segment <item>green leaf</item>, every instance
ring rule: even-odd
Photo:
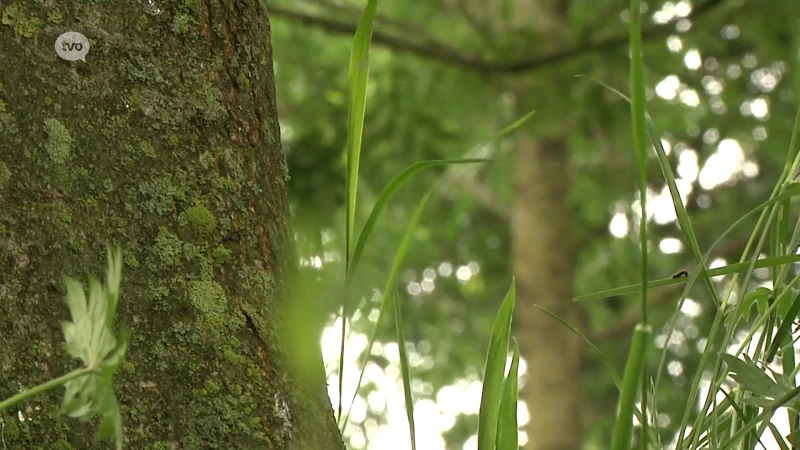
[[[757,366],[754,362],[741,360],[730,354],[721,354],[723,360],[728,366],[731,378],[739,384],[742,389],[762,398],[768,399],[765,405],[758,406],[764,406],[787,392],[792,388],[785,389],[780,386],[762,369]]]
[[[481,400],[478,421],[478,450],[495,450],[497,435],[498,418],[509,346],[510,331],[515,301],[515,285],[513,281],[510,288],[496,316],[487,355],[484,372]]]
[[[771,289],[764,287],[759,287],[743,297],[741,308],[730,308],[729,313],[726,317],[726,326],[731,327],[740,319],[749,319],[752,312],[753,306],[757,305],[757,309],[761,315],[766,308],[769,298],[772,293]],[[736,311],[739,311],[739,316],[736,315]]]
[[[791,318],[792,320],[797,317],[796,312],[793,317],[791,317],[792,307],[795,303],[794,300],[800,295],[800,291],[792,288],[786,288],[781,294],[776,301],[778,305],[777,306],[777,310],[779,318]]]
[[[88,302],[79,283],[71,278],[65,278],[67,293],[66,300],[73,322],[62,322],[67,352],[72,356],[81,360],[87,368],[93,371],[89,374],[64,383],[65,392],[62,402],[62,411],[70,417],[82,420],[89,420],[98,414],[101,418],[99,433],[101,439],[115,437],[118,450],[122,448],[122,428],[119,407],[113,389],[113,377],[123,362],[129,337],[128,330],[123,330],[119,339],[114,336],[112,329],[121,280],[121,251],[109,249],[107,279],[106,286],[101,285],[94,277],[89,277],[89,295]]]
[[[786,436],[786,438],[792,446],[794,448],[800,448],[800,429],[798,429]]]
[[[381,192],[364,226],[359,235],[348,269],[348,279],[353,275],[359,263],[367,242],[378,220],[390,201],[397,192],[410,181],[413,176],[426,169],[446,165],[491,162],[491,159],[447,159],[445,160],[436,160],[417,162],[406,168],[392,179],[384,188]]]

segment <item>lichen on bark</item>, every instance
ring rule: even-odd
[[[324,378],[298,379],[282,320],[291,298],[287,290],[293,263],[286,192],[287,171],[279,139],[268,15],[263,1],[168,0],[143,8],[143,2],[56,1],[0,3],[0,50],[4,65],[17,70],[0,69],[0,276],[0,396],[4,397],[75,368],[61,348],[59,321],[67,317],[59,277],[103,273],[106,243],[122,245],[125,263],[118,320],[133,331],[127,359],[115,383],[123,414],[126,449],[343,449],[326,393]],[[73,449],[106,448],[94,440],[94,428],[58,415],[59,391],[24,404],[20,410],[1,414],[5,441],[10,448]],[[86,62],[61,60],[50,43],[65,31],[79,31],[91,40]],[[233,231],[239,239],[225,239]]]

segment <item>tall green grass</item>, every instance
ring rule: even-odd
[[[800,389],[795,386],[794,377],[800,369],[794,362],[794,349],[790,342],[790,325],[800,311],[800,296],[793,294],[799,277],[786,281],[789,268],[800,259],[793,251],[800,240],[800,223],[795,224],[791,239],[787,241],[788,221],[791,199],[800,193],[800,187],[790,177],[800,165],[796,147],[800,110],[796,119],[784,170],[769,199],[728,227],[705,253],[701,251],[688,214],[680,197],[675,178],[652,119],[646,113],[645,108],[639,0],[632,0],[630,9],[631,71],[631,111],[640,182],[641,216],[642,283],[583,296],[576,299],[584,301],[640,291],[642,299],[642,321],[635,329],[618,409],[611,448],[617,450],[631,448],[632,402],[646,405],[645,411],[654,409],[657,399],[648,402],[646,389],[642,388],[638,398],[632,395],[640,381],[649,377],[644,360],[651,339],[648,331],[644,343],[642,331],[647,325],[647,293],[649,289],[675,283],[687,283],[677,305],[676,314],[697,280],[703,280],[717,310],[697,371],[694,376],[677,437],[677,449],[726,448],[753,449],[765,429],[770,429],[782,449],[797,445],[795,423],[789,424],[793,432],[787,436],[780,436],[771,421],[776,410],[796,402]],[[673,201],[681,232],[698,264],[688,277],[647,282],[646,271],[647,231],[644,204],[644,189],[647,184],[645,134],[649,138]],[[757,214],[758,220],[739,262],[708,271],[706,264],[713,251],[735,228]],[[734,354],[727,353],[740,322],[748,317],[754,304],[758,306],[759,315],[747,330],[747,337]],[[750,282],[755,268],[769,268],[772,274],[773,288],[753,288]],[[711,371],[710,392],[697,415],[696,407],[702,376]],[[646,449],[648,442],[661,440],[646,420],[641,422],[640,447]],[[763,364],[779,352],[783,355],[784,373],[774,373]],[[724,294],[720,296],[712,277],[732,275]],[[665,366],[667,346],[663,347],[654,384],[655,393]],[[753,358],[742,354],[758,332],[762,335]],[[723,388],[722,383],[729,378],[738,385],[731,396]],[[674,332],[675,320],[668,324],[667,341]],[[718,393],[724,393],[726,401],[713,405]],[[731,300],[734,292],[745,293],[737,303]],[[782,324],[773,337],[774,323]],[[768,252],[770,256],[759,259],[760,254]],[[691,432],[687,432],[692,415]]]
[[[707,338],[710,343],[703,351],[680,422],[677,449],[704,449],[753,448],[765,430],[770,430],[783,449],[800,445],[796,413],[790,412],[792,434],[780,436],[771,420],[780,406],[800,407],[795,377],[800,370],[794,359],[791,325],[800,312],[800,292],[795,288],[800,276],[789,277],[789,268],[800,260],[793,250],[800,244],[800,222],[795,223],[789,239],[792,199],[800,194],[800,185],[793,179],[800,166],[796,140],[800,129],[800,109],[797,115],[784,169],[770,196],[720,233],[719,238],[704,252],[700,246],[687,211],[681,199],[674,174],[653,119],[647,114],[641,24],[640,0],[630,0],[630,97],[604,85],[630,102],[633,147],[637,161],[641,263],[641,283],[583,295],[575,301],[590,301],[617,295],[640,293],[641,319],[633,331],[628,359],[621,378],[597,347],[576,328],[548,311],[542,310],[584,339],[605,364],[609,375],[620,392],[610,446],[612,450],[632,449],[634,417],[639,421],[639,448],[658,448],[665,439],[652,424],[656,421],[658,398],[650,398],[662,380],[667,348],[662,349],[656,374],[648,373],[646,361],[654,343],[648,308],[649,290],[677,283],[685,285],[676,307],[677,314],[691,289],[701,280],[717,311]],[[349,313],[348,303],[350,283],[369,237],[388,202],[415,175],[425,169],[445,165],[488,162],[480,159],[417,162],[395,177],[381,193],[358,237],[354,238],[358,170],[365,115],[371,33],[378,0],[369,0],[354,38],[350,67],[350,91],[347,157],[346,285],[344,294],[340,362],[344,361],[345,323]],[[519,352],[510,332],[515,300],[513,281],[496,317],[487,354],[478,424],[478,450],[508,450],[518,448],[516,413]],[[652,148],[675,206],[678,223],[697,266],[685,277],[648,280],[647,168]],[[425,205],[435,191],[433,186],[418,206],[401,241],[384,289],[379,314],[366,354],[370,354],[382,316],[393,306],[396,337],[401,350],[401,367],[412,448],[417,449],[409,370],[403,333],[404,324],[395,289],[396,277],[409,246],[413,229],[419,221]],[[714,250],[737,229],[756,216],[758,220],[738,262],[709,270],[706,265]],[[755,307],[759,315],[745,327],[748,336],[735,352],[726,352],[743,320],[747,320]],[[752,286],[752,274],[757,267],[771,270],[772,288]],[[698,412],[696,407],[703,374],[711,372],[710,393]],[[764,365],[780,354],[784,372],[776,373]],[[342,394],[343,364],[339,368],[339,417],[342,428]],[[742,354],[758,333],[755,355]],[[723,293],[714,277],[731,276]],[[495,139],[509,134],[531,114],[501,132]],[[734,380],[736,387],[731,393],[722,388],[725,380]],[[676,328],[674,319],[667,324],[668,340]],[[713,405],[718,393],[724,394],[726,400]],[[740,301],[732,301],[733,293],[738,292]],[[365,366],[364,360],[359,377],[359,387]],[[511,350],[511,368],[506,371]]]
[[[355,33],[350,62],[350,82],[347,158],[346,234],[345,243],[345,290],[343,298],[339,377],[338,381],[339,401],[337,410],[341,429],[343,434],[349,420],[349,412],[343,416],[342,407],[346,321],[350,313],[349,304],[352,280],[370,236],[378,220],[393,196],[417,174],[426,169],[442,166],[491,162],[490,158],[423,161],[413,164],[393,178],[381,192],[357,238],[355,238],[355,222],[357,199],[358,172],[367,100],[366,96],[369,68],[369,53],[373,24],[377,11],[377,0],[369,0]],[[517,347],[513,346],[511,367],[506,375],[507,358],[510,350],[510,331],[515,299],[513,283],[499,310],[492,334],[485,367],[485,379],[480,408],[478,437],[480,450],[517,448],[517,391],[519,355]],[[402,378],[412,448],[417,449],[413,412],[410,373],[403,332],[404,325],[398,298],[395,293],[397,276],[409,247],[413,231],[420,220],[426,204],[438,186],[432,186],[419,204],[399,245],[383,291],[378,318],[372,331],[365,355],[370,354],[383,318],[393,304],[396,338],[399,346]],[[531,111],[488,140],[495,141],[507,136],[532,116]],[[355,396],[361,384],[367,361],[365,357],[361,365]]]

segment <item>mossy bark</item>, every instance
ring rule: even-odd
[[[327,394],[318,348],[309,350],[299,363],[286,330],[291,303],[288,288],[294,272],[286,185],[288,177],[277,118],[269,21],[264,0],[164,0],[160,1],[2,0],[0,4],[0,370],[0,399],[77,367],[62,350],[59,321],[69,318],[59,277],[104,273],[106,243],[121,244],[125,261],[118,321],[133,331],[127,359],[115,384],[122,407],[126,449],[343,449]],[[94,440],[95,427],[58,415],[59,392],[53,392],[0,415],[3,441],[10,448],[43,449],[91,449],[108,447]],[[60,60],[53,48],[57,37],[67,31],[81,32],[92,42],[85,62]]]

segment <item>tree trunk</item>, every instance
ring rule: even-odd
[[[521,355],[527,362],[526,382],[523,393],[530,415],[530,421],[526,428],[529,450],[578,450],[582,449],[581,404],[581,368],[584,357],[583,344],[578,336],[533,305],[540,305],[581,330],[584,319],[578,304],[572,302],[576,254],[574,246],[569,200],[568,153],[564,138],[560,136],[534,138],[521,132],[516,143],[514,186],[514,206],[512,218],[513,236],[513,264],[516,276],[518,305],[516,319]]]
[[[528,128],[518,131],[515,144],[514,200],[512,216],[513,264],[517,287],[516,333],[519,339],[520,351],[527,364],[526,382],[522,394],[527,404],[530,420],[526,427],[528,450],[580,450],[583,445],[583,428],[581,422],[581,370],[586,352],[582,340],[561,324],[534,306],[539,305],[581,330],[586,319],[580,306],[572,301],[577,258],[574,221],[570,199],[569,153],[566,126],[556,123],[570,114],[564,106],[568,93],[561,74],[551,72],[549,78],[542,73],[535,79],[520,79],[516,85],[517,117],[533,108],[540,111],[547,109],[548,118],[533,118],[541,122],[537,130]],[[564,0],[517,0],[516,13],[551,44],[561,41],[566,26],[567,4]]]
[[[263,0],[86,2],[77,0],[0,2],[0,335],[0,399],[78,367],[63,351],[59,321],[68,318],[60,280],[62,273],[84,281],[87,273],[104,274],[106,242],[123,246],[124,264],[118,323],[131,327],[132,337],[125,363],[114,383],[122,409],[126,449],[344,449],[327,395],[319,349],[315,347],[296,360],[297,342],[289,338],[290,314],[303,306],[292,303],[288,292],[294,263],[286,187],[288,177],[277,119],[269,20]],[[3,441],[8,448],[75,449],[107,448],[94,440],[95,427],[58,415],[59,391],[35,399],[0,415]],[[88,37],[92,45],[85,62],[61,60],[53,49],[58,35],[74,30]]]

